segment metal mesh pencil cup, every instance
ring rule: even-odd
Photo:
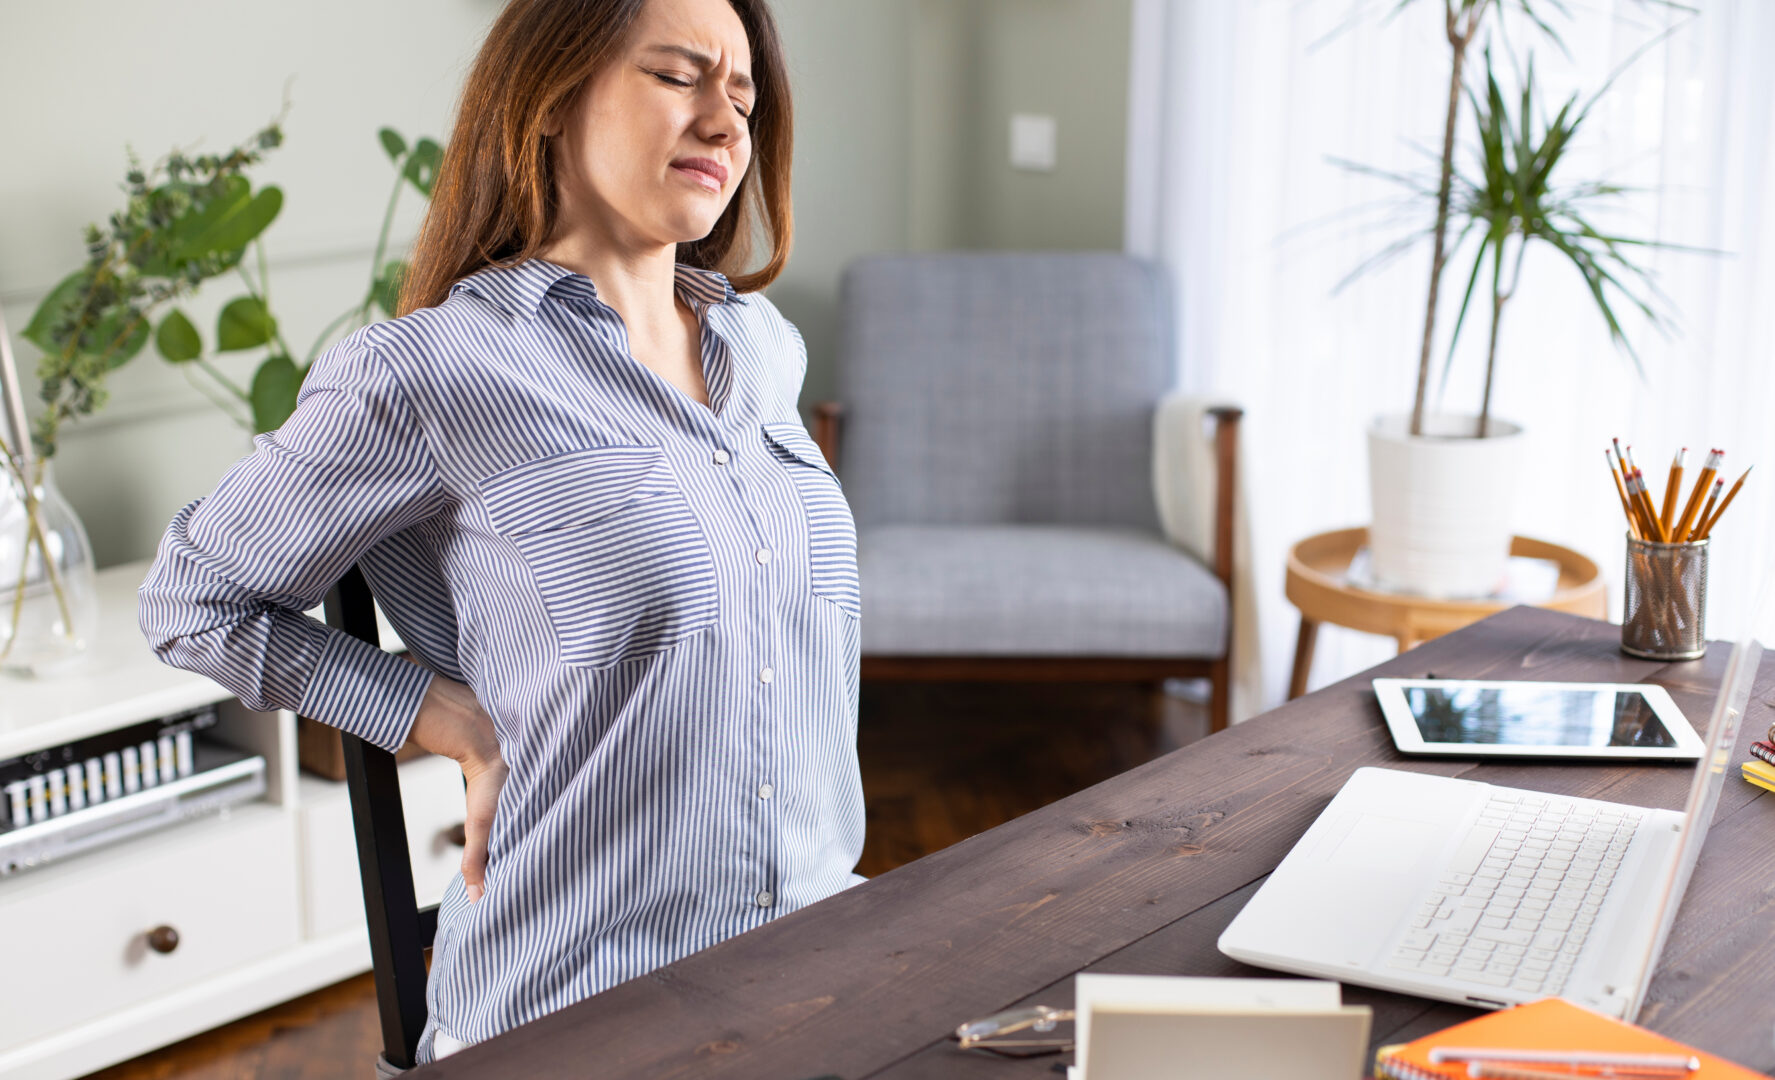
[[[1705,654],[1705,610],[1709,540],[1670,544],[1627,537],[1625,592],[1621,649],[1630,655],[1655,660],[1672,661],[1696,659]]]

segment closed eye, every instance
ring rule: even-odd
[[[693,87],[694,83],[690,81],[681,80],[673,77],[667,73],[659,72],[649,72],[655,77],[670,85],[685,88]],[[736,103],[735,108],[742,118],[750,119],[750,112]]]

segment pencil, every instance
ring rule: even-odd
[[[1647,538],[1661,542],[1667,542],[1669,537],[1660,524],[1657,510],[1651,498],[1649,487],[1643,473],[1631,460],[1631,447],[1628,447],[1629,463],[1635,483],[1633,491],[1639,503],[1647,531]]]
[[[1750,471],[1755,466],[1750,466],[1738,479],[1710,518],[1704,518],[1704,523],[1699,529],[1696,539],[1706,539],[1710,534],[1712,529],[1741,488]]]
[[[1642,540],[1658,542],[1660,536],[1654,520],[1649,520],[1645,510],[1646,503],[1641,497],[1634,479],[1636,472],[1631,463],[1631,447],[1623,449],[1618,438],[1612,440],[1615,456],[1625,487],[1627,497]]]
[[[1663,501],[1660,520],[1663,531],[1668,534],[1673,524],[1675,506],[1684,469],[1684,460],[1686,453],[1686,446],[1679,449],[1672,462]]]
[[[1637,539],[1644,539],[1643,535],[1629,502],[1619,474],[1615,466],[1614,459],[1609,449],[1605,447],[1605,457],[1625,515],[1630,533]]]
[[[1704,534],[1703,530],[1706,523],[1711,520],[1711,515],[1721,492],[1724,487],[1724,482],[1722,478],[1716,478],[1711,493],[1696,517],[1697,524],[1690,537],[1690,541],[1699,541]]]
[[[1630,470],[1626,463],[1624,454],[1618,438],[1612,438],[1611,443],[1613,447],[1613,457],[1612,462],[1619,473],[1624,486],[1630,489]]]
[[[1629,491],[1641,513],[1642,525],[1646,531],[1646,539],[1661,542],[1667,538],[1659,524],[1657,512],[1651,501],[1648,488],[1644,480],[1643,474],[1633,459],[1632,448],[1630,444],[1625,448],[1624,457],[1630,480]]]
[[[1661,531],[1655,510],[1652,505],[1643,473],[1637,468],[1633,468],[1630,473],[1629,493],[1639,510],[1642,528],[1646,534],[1646,539],[1664,543],[1664,536]]]
[[[1719,467],[1723,462],[1723,451],[1716,448],[1710,450],[1704,464],[1703,469],[1689,498],[1672,536],[1673,542],[1682,542],[1688,537],[1703,496],[1711,487]]]

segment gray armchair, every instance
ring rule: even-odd
[[[838,377],[841,400],[815,409],[815,438],[840,475],[857,524],[863,600],[861,677],[868,679],[1157,682],[1169,677],[1205,677],[1212,681],[1211,726],[1225,727],[1228,707],[1232,507],[1236,409],[1214,409],[1218,473],[1212,568],[1165,540],[1155,503],[1152,464],[1154,411],[1172,383],[1170,295],[1156,266],[1116,254],[945,254],[868,257],[847,269],[842,290],[843,340]]]

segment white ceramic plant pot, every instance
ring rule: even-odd
[[[1523,428],[1511,422],[1491,419],[1489,436],[1475,439],[1477,416],[1426,415],[1423,436],[1409,435],[1409,415],[1378,416],[1368,431],[1372,516],[1369,539],[1372,574],[1377,585],[1390,590],[1438,598],[1474,598],[1494,594],[1503,583],[1512,535],[1512,514]]]

